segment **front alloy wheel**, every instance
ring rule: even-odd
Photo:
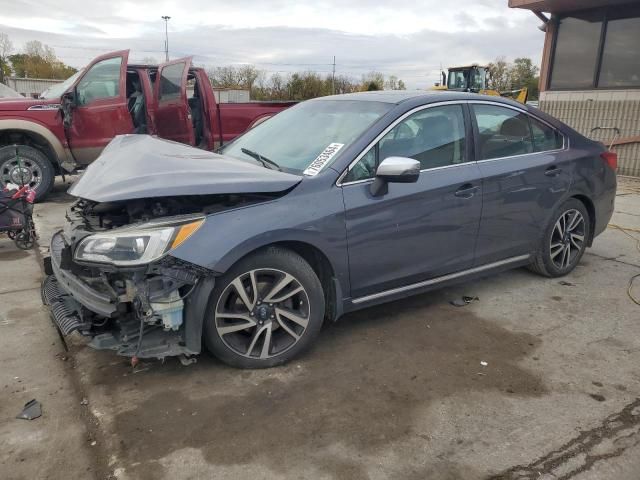
[[[215,314],[216,331],[225,345],[237,354],[249,358],[268,359],[281,354],[293,347],[304,334],[309,322],[309,300],[307,292],[298,280],[290,274],[279,270],[262,268],[249,271],[238,276],[227,286],[217,302]]]
[[[216,281],[205,322],[205,342],[209,350],[218,358],[229,365],[241,368],[265,368],[285,363],[310,346],[318,334],[324,318],[325,302],[323,288],[315,272],[303,258],[294,252],[280,247],[268,247],[241,260]]]

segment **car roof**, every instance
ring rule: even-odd
[[[523,105],[511,100],[496,96],[490,96],[464,92],[451,91],[403,90],[385,90],[383,91],[361,92],[330,96],[314,99],[315,101],[332,100],[369,101],[396,104],[400,104],[409,101],[418,101],[418,103],[428,103],[445,101],[468,100],[475,100],[490,101],[523,107]]]

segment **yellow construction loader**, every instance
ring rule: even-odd
[[[448,68],[448,75],[443,71],[441,72],[442,78],[442,84],[436,84],[433,89],[438,90],[465,91],[487,95],[505,97],[510,98],[524,104],[527,100],[529,90],[525,87],[515,90],[501,92],[488,88],[488,83],[490,72],[488,67],[475,64],[467,66],[454,67]]]

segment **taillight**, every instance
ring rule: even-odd
[[[600,154],[600,156],[611,169],[616,170],[617,168],[617,153],[612,151],[606,151]]]

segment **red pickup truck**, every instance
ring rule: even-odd
[[[0,183],[29,184],[37,193],[37,199],[42,199],[52,188],[55,176],[76,171],[96,159],[103,149],[118,134],[149,134],[210,150],[232,139],[278,112],[291,106],[295,102],[235,103],[218,104],[205,70],[191,65],[191,58],[183,58],[156,66],[128,64],[129,50],[110,53],[96,58],[85,68],[64,82],[51,88],[39,99],[0,99]]]

